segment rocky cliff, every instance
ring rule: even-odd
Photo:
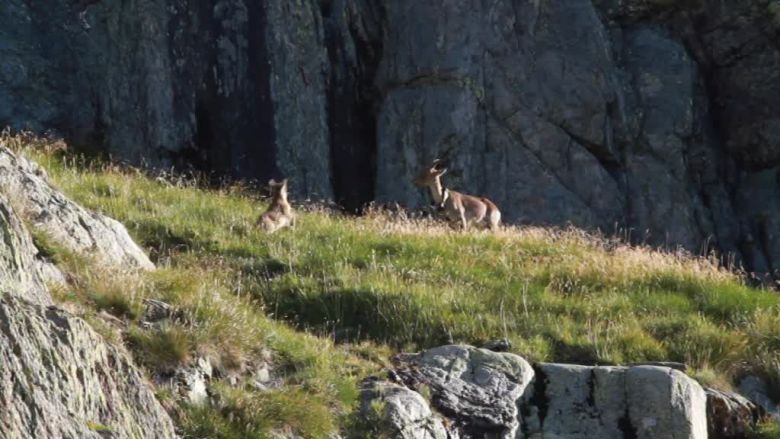
[[[24,166],[9,166],[7,158],[16,158],[4,148],[0,148],[0,194],[0,228],[1,243],[0,247],[0,438],[53,437],[93,438],[110,437],[127,438],[150,437],[168,438],[175,437],[173,423],[155,397],[149,385],[124,352],[106,342],[86,322],[54,306],[46,284],[57,270],[43,259],[15,208],[28,212],[34,210],[40,197],[8,199],[8,195],[20,195],[6,183],[24,175],[31,163],[18,159]],[[59,228],[50,221],[40,226],[54,237],[90,232],[90,236],[98,246],[80,249],[86,253],[94,251],[99,258],[104,248],[121,249],[127,233],[122,226],[100,215],[86,211],[52,189],[39,174],[34,181],[27,180],[25,185],[32,193],[52,195],[56,201],[49,204],[49,209],[40,211],[38,218],[58,211],[89,215]],[[61,241],[62,245],[78,251],[73,238]],[[132,246],[126,249],[129,254],[139,250],[127,237]]]
[[[180,165],[242,178],[291,177],[298,196],[332,197],[353,209],[370,200],[416,206],[425,202],[425,194],[409,185],[410,176],[435,155],[450,161],[449,186],[491,196],[503,209],[506,220],[517,223],[566,224],[607,231],[626,230],[634,240],[660,245],[681,245],[693,251],[716,249],[736,255],[748,268],[769,278],[780,266],[777,216],[780,211],[780,4],[775,0],[723,1],[595,0],[505,0],[464,2],[396,0],[55,0],[48,3],[8,0],[0,6],[0,125],[61,133],[73,143],[97,147],[118,157],[159,166]]]

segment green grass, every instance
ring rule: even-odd
[[[766,420],[758,425],[755,430],[747,436],[751,439],[780,439],[780,423],[772,420]]]
[[[109,433],[113,431],[110,427],[97,423],[93,421],[87,421],[87,427],[91,430],[95,432],[104,432]]]
[[[62,155],[27,152],[49,171],[50,178],[75,201],[120,220],[150,252],[160,269],[130,281],[85,272],[84,264],[70,264],[83,284],[62,296],[92,309],[102,309],[132,322],[137,320],[143,297],[165,300],[184,310],[190,322],[158,331],[131,329],[127,338],[134,353],[149,370],[188,361],[196,355],[208,355],[226,370],[239,369],[266,347],[275,353],[275,369],[283,373],[286,392],[264,394],[217,383],[220,404],[207,408],[183,408],[179,420],[191,437],[260,437],[272,430],[291,430],[307,437],[319,437],[324,430],[346,425],[357,400],[355,382],[387,360],[389,350],[416,350],[452,342],[476,344],[505,337],[512,342],[513,351],[535,361],[561,361],[588,364],[620,364],[654,360],[685,361],[703,381],[726,386],[735,377],[748,372],[762,374],[780,395],[780,297],[775,292],[749,287],[737,276],[707,259],[628,246],[573,230],[511,228],[496,234],[454,232],[433,223],[397,218],[378,211],[357,219],[315,209],[300,214],[297,227],[269,236],[252,227],[264,204],[239,187],[208,191],[190,183],[151,178],[135,171],[75,161]],[[50,245],[46,248],[68,267],[67,258]]]
[[[221,405],[220,416],[214,417],[214,410],[200,407],[190,407],[182,418],[185,427],[193,437],[213,437],[243,439],[264,439],[272,432],[295,432],[304,434],[308,437],[323,438],[338,428],[330,411],[327,401],[316,395],[301,389],[287,389],[257,393],[252,393],[226,386],[215,386]]]

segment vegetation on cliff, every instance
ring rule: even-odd
[[[151,375],[185,365],[199,357],[208,357],[218,370],[211,386],[215,403],[201,407],[176,404],[162,388],[159,395],[176,415],[184,434],[193,437],[264,437],[273,431],[290,432],[319,438],[338,428],[348,429],[357,400],[357,382],[386,363],[392,351],[421,349],[451,342],[478,344],[495,339],[509,339],[513,351],[533,361],[557,361],[587,364],[618,364],[662,360],[686,362],[697,379],[724,388],[745,372],[765,377],[780,395],[780,297],[775,292],[748,287],[738,275],[718,266],[713,259],[625,244],[572,229],[560,230],[511,226],[497,234],[456,232],[432,221],[379,211],[357,218],[312,206],[301,212],[295,229],[265,236],[253,225],[266,204],[240,185],[206,190],[196,182],[165,176],[152,177],[133,169],[80,159],[63,152],[18,147],[45,168],[53,182],[77,202],[120,220],[159,265],[155,272],[121,275],[103,272],[38,235],[36,241],[71,277],[69,286],[57,289],[57,299],[73,307],[113,342],[126,346]],[[277,386],[262,391],[231,380],[271,351]],[[183,317],[160,327],[144,328],[139,323],[145,298],[164,300],[183,312]],[[120,319],[125,326],[106,323],[105,312]]]

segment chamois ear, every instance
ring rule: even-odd
[[[277,185],[277,181],[276,183],[275,179],[270,179],[268,183],[269,186],[273,187]]]
[[[437,175],[440,177],[447,173],[448,169],[449,168],[442,168],[444,169],[440,169],[436,170]]]

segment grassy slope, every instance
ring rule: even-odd
[[[83,282],[63,297],[134,320],[144,297],[160,298],[182,307],[196,324],[152,332],[132,329],[128,337],[133,352],[151,371],[188,360],[198,351],[219,359],[225,369],[239,368],[266,347],[276,352],[287,384],[283,391],[261,393],[219,385],[222,408],[181,410],[181,422],[193,436],[243,437],[248,432],[261,437],[271,429],[291,429],[315,438],[333,426],[345,425],[356,400],[355,382],[383,362],[389,349],[415,350],[449,342],[479,343],[490,339],[509,338],[516,352],[532,360],[614,364],[653,360],[686,361],[701,380],[725,386],[743,371],[754,371],[780,383],[780,295],[747,287],[738,278],[705,260],[606,242],[573,230],[509,229],[497,235],[455,233],[436,225],[372,215],[361,218],[345,218],[318,210],[300,215],[297,229],[266,237],[252,226],[263,206],[235,189],[210,191],[158,181],[127,170],[76,166],[52,155],[27,152],[48,169],[52,180],[76,201],[121,220],[144,246],[149,247],[161,270],[131,281],[86,271],[76,258],[59,256]]]

